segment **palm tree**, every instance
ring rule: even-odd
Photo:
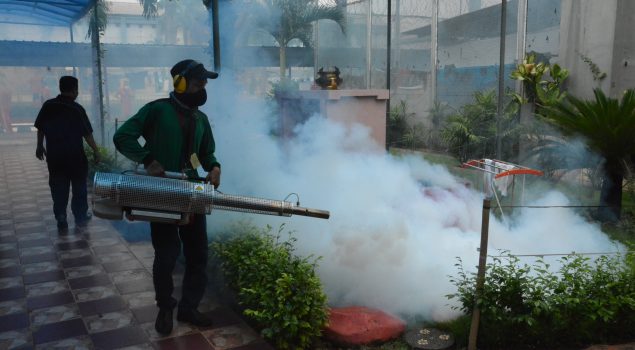
[[[602,166],[604,175],[602,181],[598,214],[602,221],[617,221],[621,216],[622,189],[623,181],[628,170],[628,165],[635,157],[635,102],[635,90],[631,89],[626,91],[620,101],[606,96],[600,89],[594,89],[595,100],[581,100],[569,95],[566,100],[555,105],[545,108],[543,117],[567,136],[580,136],[584,138],[588,149],[600,155],[603,159]]]
[[[255,9],[251,10],[251,15],[249,21],[256,29],[264,31],[272,36],[279,46],[280,72],[281,81],[285,79],[286,63],[286,49],[289,43],[294,39],[300,40],[305,47],[312,47],[313,23],[319,20],[327,19],[336,22],[343,32],[345,29],[345,22],[344,11],[341,6],[330,6],[322,4],[317,0],[260,0],[255,2]]]

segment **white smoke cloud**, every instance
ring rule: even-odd
[[[305,255],[323,256],[318,271],[332,306],[364,305],[407,317],[414,316],[438,320],[455,316],[445,295],[456,292],[447,275],[456,275],[456,257],[461,257],[467,269],[474,270],[478,260],[477,248],[480,242],[482,195],[449,173],[444,167],[431,164],[416,156],[397,158],[385,153],[382,147],[373,143],[368,128],[358,125],[350,129],[316,115],[296,130],[298,136],[282,144],[269,135],[270,127],[264,100],[233,98],[224,93],[222,98],[212,98],[208,112],[212,120],[217,147],[217,156],[223,165],[221,190],[226,193],[256,196],[273,199],[283,199],[291,192],[298,192],[302,206],[327,210],[332,214],[329,220],[300,217],[282,218],[215,211],[209,221],[211,232],[237,219],[250,218],[257,224],[269,224],[275,227],[282,223],[296,232],[298,253]],[[569,208],[551,209],[522,209],[504,223],[491,217],[489,254],[497,255],[497,249],[507,249],[513,254],[535,254],[610,251],[617,249],[596,225],[589,224]],[[565,205],[570,203],[563,194],[556,192],[541,193],[535,203],[542,205]],[[224,77],[210,84],[209,89],[227,92],[232,89],[223,85],[233,80],[230,72],[225,72]]]

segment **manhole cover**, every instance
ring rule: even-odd
[[[405,341],[411,346],[416,349],[424,349],[435,350],[450,349],[454,344],[454,339],[452,335],[447,332],[432,328],[420,328],[406,332],[405,336]]]

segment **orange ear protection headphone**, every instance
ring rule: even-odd
[[[199,65],[200,65],[200,63],[196,61],[192,61],[185,69],[178,74],[174,76],[173,81],[174,91],[177,93],[184,93],[187,89],[187,81],[185,77],[185,76],[190,70]]]

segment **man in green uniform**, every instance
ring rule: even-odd
[[[174,90],[169,97],[153,101],[144,106],[118,129],[113,138],[117,150],[133,161],[143,163],[149,175],[156,176],[163,176],[165,171],[184,172],[191,177],[198,176],[195,169],[199,163],[207,173],[206,180],[217,188],[220,183],[220,165],[214,156],[215,144],[210,124],[206,115],[198,109],[208,100],[205,88],[208,79],[218,78],[218,73],[207,71],[201,63],[193,60],[185,60],[177,63],[170,71],[173,78]],[[178,304],[177,320],[201,327],[211,326],[211,318],[196,310],[204,293],[207,281],[206,270],[208,247],[205,215],[192,215],[188,224],[180,226],[174,224],[150,223],[152,243],[155,253],[153,265],[153,280],[155,291],[155,297],[159,310],[154,328],[161,334],[169,334],[173,327],[172,312]],[[172,296],[174,288],[172,274],[182,246],[185,259],[185,270],[182,286],[182,296],[179,302]],[[147,141],[142,147],[138,141],[141,136]]]

